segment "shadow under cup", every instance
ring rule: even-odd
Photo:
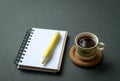
[[[90,60],[91,60],[96,56],[96,52],[99,50],[100,51],[104,50],[104,44],[105,43],[99,42],[98,38],[95,34],[88,32],[84,32],[79,34],[78,34],[75,39],[75,48],[76,48],[75,52],[76,56],[83,60],[87,60],[85,61]]]

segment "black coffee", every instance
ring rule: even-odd
[[[79,38],[77,44],[78,42],[78,45],[84,48],[89,48],[94,46],[95,44],[95,42],[92,37],[86,36]]]

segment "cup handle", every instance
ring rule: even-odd
[[[103,51],[105,47],[105,44],[103,42],[99,42],[97,49],[100,51]]]

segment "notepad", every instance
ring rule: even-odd
[[[58,72],[60,71],[61,63],[62,65],[62,60],[64,52],[64,50],[65,46],[68,33],[67,31],[61,30],[46,29],[38,28],[30,28],[32,29],[28,29],[21,45],[16,58],[15,60],[15,64],[17,64],[17,68],[21,69],[30,70],[40,71],[51,72]],[[60,32],[60,37],[59,41],[54,50],[52,55],[47,64],[43,65],[41,62],[43,58],[43,55],[49,44],[52,39],[52,38],[56,32]]]

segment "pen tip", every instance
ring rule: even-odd
[[[45,62],[45,60],[42,60],[42,64],[46,63]]]

